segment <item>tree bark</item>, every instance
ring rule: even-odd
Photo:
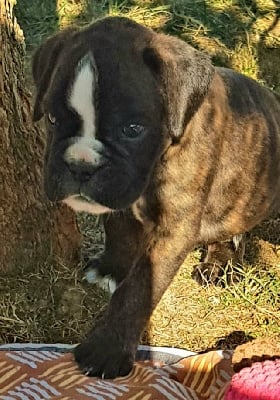
[[[42,186],[42,167],[45,141],[43,131],[39,126],[33,127],[30,94],[26,89],[24,77],[24,39],[23,34],[13,14],[13,7],[16,0],[0,0],[0,271],[5,273],[24,268],[29,269],[58,259],[65,263],[78,262],[80,243],[80,237],[74,215],[68,208],[49,204],[44,197]]]

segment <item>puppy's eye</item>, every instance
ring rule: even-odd
[[[129,126],[123,127],[122,132],[125,137],[130,139],[134,139],[137,138],[142,135],[145,131],[146,130],[144,126],[136,124],[130,124]]]
[[[50,113],[48,113],[48,120],[51,125],[56,125],[57,122],[55,117]]]

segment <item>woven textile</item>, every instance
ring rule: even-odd
[[[244,368],[236,374],[233,377],[225,396],[225,400],[245,400],[249,399],[258,400],[280,400],[280,358],[275,360],[266,360],[262,362],[255,362],[249,367]]]
[[[158,358],[156,353],[148,352],[153,360],[137,361],[131,373],[126,377],[109,380],[98,379],[82,375],[78,369],[70,352],[63,353],[49,349],[25,350],[10,351],[3,349],[0,353],[0,400],[40,400],[45,399],[74,400],[87,400],[91,399],[102,400],[165,400],[220,400],[223,396],[233,373],[231,367],[231,352],[210,352],[203,355],[195,355],[181,359],[175,363],[167,365],[163,360],[163,354]],[[170,359],[170,353],[166,358]]]

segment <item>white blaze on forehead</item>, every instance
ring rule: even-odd
[[[81,134],[85,137],[94,137],[96,129],[95,124],[96,120],[94,100],[94,95],[97,77],[96,76],[96,71],[94,67],[94,61],[90,55],[86,55],[79,63],[77,68],[75,77],[72,86],[70,90],[69,99],[69,105],[77,112],[81,119],[82,123],[82,129]]]

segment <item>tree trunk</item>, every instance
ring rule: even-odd
[[[80,238],[73,213],[67,208],[49,204],[44,197],[42,187],[42,165],[44,149],[44,134],[41,128],[32,125],[30,93],[25,89],[23,60],[24,56],[24,41],[23,34],[13,14],[13,7],[16,0],[0,0],[0,271],[6,273],[24,268],[29,269],[39,264],[41,265],[59,259],[65,263],[72,263],[77,261],[79,256]]]

